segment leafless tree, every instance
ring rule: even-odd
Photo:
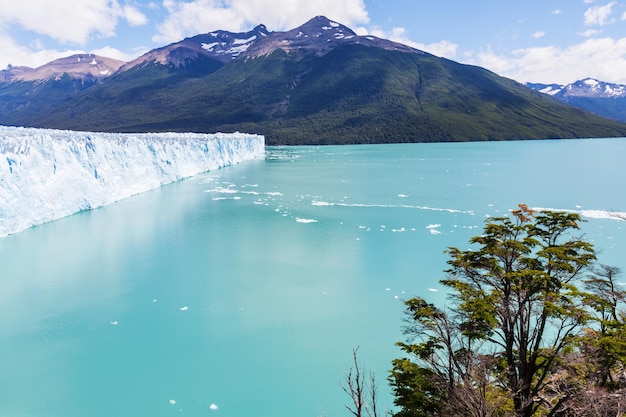
[[[345,378],[341,383],[342,390],[350,397],[351,404],[345,404],[345,406],[354,417],[378,417],[377,398],[377,385],[374,372],[368,372],[364,373],[358,361],[358,347],[353,350],[353,364],[350,368]]]

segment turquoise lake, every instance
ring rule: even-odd
[[[626,269],[626,222],[606,217],[607,212],[626,212],[626,139],[268,148],[266,158],[199,175],[90,212],[84,212],[0,239],[0,417],[123,417],[127,416],[330,417],[350,415],[343,404],[350,402],[341,387],[356,348],[362,368],[376,374],[381,411],[393,407],[386,379],[392,359],[401,355],[394,342],[403,340],[403,300],[418,295],[443,306],[447,300],[441,284],[448,246],[468,247],[468,238],[481,233],[485,217],[505,215],[519,204],[579,212],[586,218],[581,233],[597,247],[600,262]]]

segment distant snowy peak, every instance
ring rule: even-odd
[[[349,28],[324,16],[317,16],[301,26],[286,32],[272,32],[267,36],[252,43],[242,56],[246,58],[253,58],[270,54],[276,50],[281,49],[288,53],[296,51],[314,51],[317,55],[322,55],[339,46],[348,43],[379,47],[385,49],[407,52],[420,52],[408,46],[372,36],[359,36]]]
[[[100,80],[114,73],[124,64],[123,61],[91,54],[77,54],[55,60],[34,69],[27,67],[15,67],[9,66],[7,69],[0,71],[0,82],[13,81],[45,81],[55,79],[59,79],[66,74],[73,78],[92,81]]]
[[[592,78],[586,78],[567,85],[549,84],[551,85],[541,84],[536,84],[526,83],[527,86],[543,93],[560,98],[576,97],[599,98],[615,98],[626,97],[626,85],[603,82]]]
[[[584,97],[599,98],[626,97],[626,86],[624,85],[609,83],[590,78],[587,78],[565,86],[561,94],[565,96],[571,96]]]

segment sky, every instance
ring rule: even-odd
[[[520,82],[530,82],[566,84],[589,77],[609,82],[626,84],[626,0],[305,0],[0,0],[0,67],[23,65],[34,68],[56,59],[78,53],[90,53],[128,61],[152,49],[181,40],[186,37],[221,29],[236,32],[247,32],[262,22],[271,31],[284,31],[297,27],[316,15],[323,15],[351,28],[360,35],[373,35],[404,43],[433,54],[466,64],[477,65]]]

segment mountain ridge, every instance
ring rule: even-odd
[[[57,59],[36,68],[21,66],[12,66],[0,71],[0,82],[15,81],[44,81],[60,77],[65,73],[74,78],[96,78],[100,81],[118,71],[125,71],[148,62],[177,67],[203,56],[225,63],[240,57],[247,59],[268,55],[278,49],[291,53],[302,49],[315,51],[317,55],[322,55],[342,44],[351,43],[413,53],[424,53],[424,52],[403,44],[369,35],[365,36],[358,35],[349,28],[324,16],[316,16],[297,28],[286,31],[269,31],[265,25],[260,24],[248,32],[233,32],[218,30],[189,37],[149,51],[136,58],[126,62],[92,54],[77,54]],[[88,60],[94,67],[85,66]],[[70,65],[75,59],[78,64]]]
[[[562,102],[598,115],[623,122],[626,122],[626,85],[602,81],[591,77],[588,77],[566,85],[556,84],[526,83],[526,86],[535,90],[553,97]]]
[[[206,133],[243,131],[266,135],[267,144],[340,144],[529,139],[626,136],[626,124],[610,121],[558,102],[516,82],[479,67],[457,63],[395,42],[370,36],[359,36],[346,26],[322,16],[317,16],[297,28],[283,32],[270,32],[262,24],[247,32],[212,31],[155,49],[122,66],[114,73],[88,84],[79,82],[69,75],[37,84],[0,82],[0,124],[80,130],[123,132],[193,131]]]

